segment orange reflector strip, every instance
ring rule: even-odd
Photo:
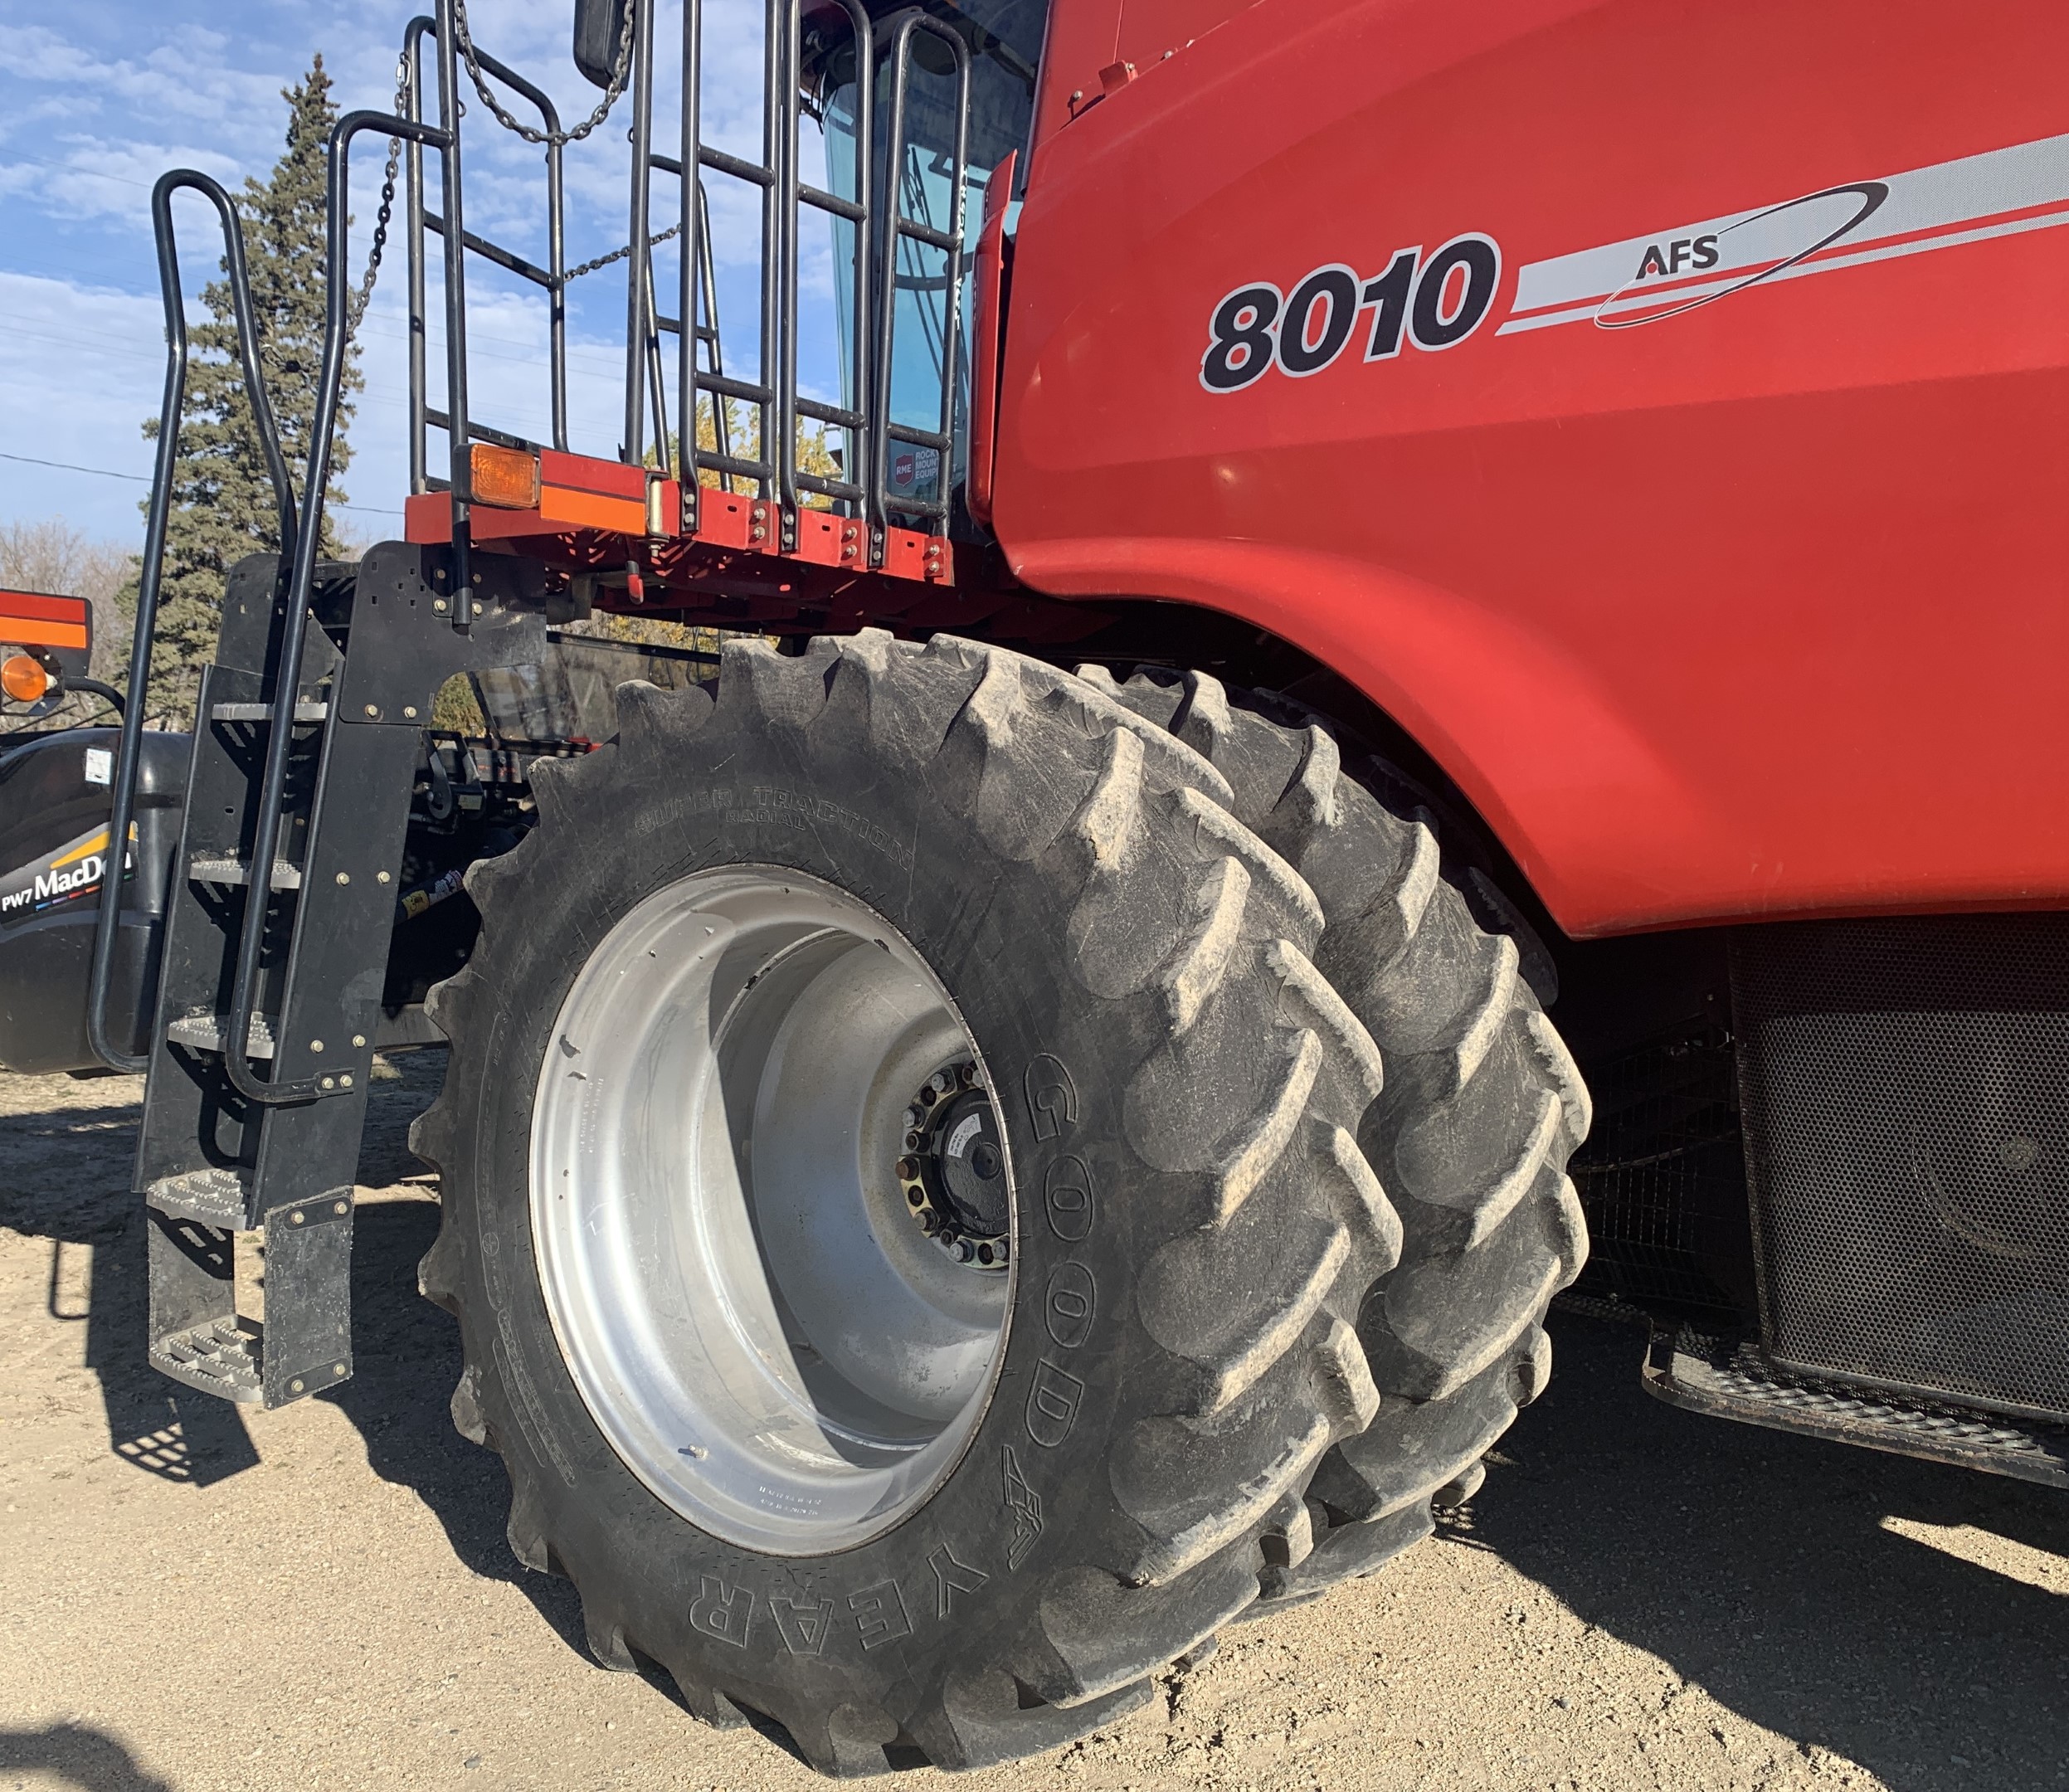
[[[511,509],[536,508],[541,490],[538,459],[530,452],[478,441],[471,445],[470,456],[470,498],[476,504]]]
[[[591,528],[635,536],[645,536],[649,519],[644,494],[636,500],[565,489],[550,485],[544,488],[538,504],[543,518],[575,528]]]
[[[16,644],[84,650],[89,646],[89,633],[85,626],[27,620],[13,616],[0,616],[0,639]]]
[[[37,702],[46,694],[51,681],[43,665],[32,656],[15,654],[0,663],[0,688],[10,699],[24,703]]]

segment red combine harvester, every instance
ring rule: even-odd
[[[273,446],[282,547],[235,569],[192,736],[69,729],[0,758],[0,1057],[17,1068],[148,1070],[135,1186],[149,1217],[152,1361],[187,1387],[276,1405],[347,1376],[353,1174],[376,1047],[449,1043],[445,1087],[413,1139],[442,1174],[443,1228],[421,1278],[464,1335],[455,1424],[507,1462],[515,1552],[575,1580],[602,1662],[659,1661],[711,1721],[760,1713],[829,1774],[991,1763],[1063,1743],[1149,1697],[1149,1676],[1228,1624],[1372,1571],[1478,1487],[1481,1456],[1546,1380],[1555,1295],[1649,1317],[1648,1388],[1720,1415],[2069,1485],[2069,709],[2061,487],[2069,466],[2068,11],[1907,3],[1230,0],[768,0],[758,153],[714,143],[699,0],[664,44],[649,0],[577,0],[575,58],[632,144],[621,451],[571,451],[561,194],[574,130],[443,1],[408,29],[397,112],[350,114],[333,138],[329,347],[304,493],[323,493],[348,336],[347,157],[363,138],[399,143],[413,360],[407,538],[332,565]],[[488,271],[536,290],[553,321],[539,440],[470,407],[469,283]],[[172,354],[130,690],[148,671],[184,366],[173,192],[215,200],[256,377],[239,238],[222,189],[182,172],[155,195]],[[488,242],[464,222],[460,99],[470,134],[519,126],[544,147],[543,251]],[[10,698],[41,704],[82,668],[51,599],[0,599]],[[806,389],[801,265],[831,234],[835,397]],[[756,223],[753,327],[721,337],[713,220]],[[612,611],[734,632],[718,657],[593,638]],[[265,1324],[239,1317],[232,1243],[265,1233]],[[431,728],[433,698],[465,674],[494,738]]]

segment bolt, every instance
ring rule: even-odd
[[[364,706],[363,713],[368,718],[377,718],[380,713],[378,707],[370,704]]]
[[[347,1373],[347,1366],[343,1361],[333,1365],[333,1375],[342,1377]]]
[[[899,1158],[897,1166],[897,1172],[903,1180],[909,1181],[917,1177],[919,1172],[919,1167],[917,1159],[908,1157]]]
[[[391,874],[384,869],[377,873],[377,883],[382,885],[386,885],[392,881]]]
[[[923,1089],[920,1093],[919,1099],[923,1106],[931,1108],[938,1099],[938,1094],[931,1086]]]
[[[406,719],[416,719],[418,714],[417,707],[411,705],[405,705],[403,713]]]
[[[448,603],[445,598],[440,597],[434,600],[432,607],[435,614],[444,615],[448,611]]]
[[[324,1077],[321,1081],[320,1086],[326,1090],[334,1088],[335,1084],[334,1079],[331,1077]]]
[[[348,1204],[345,1201],[341,1200],[333,1203],[333,1213],[342,1216],[348,1212]]]
[[[339,1078],[339,1087],[345,1088],[349,1088],[353,1087],[353,1080],[351,1074],[345,1074]]]
[[[947,1093],[952,1085],[949,1075],[947,1072],[937,1072],[929,1080],[927,1088],[938,1096]]]
[[[484,576],[480,572],[476,572],[472,575],[470,582],[475,587],[479,587],[484,583]]]
[[[290,1382],[290,1392],[299,1395],[304,1391],[304,1382],[299,1378]]]
[[[905,1141],[908,1150],[916,1150],[921,1147],[923,1141],[921,1133],[917,1130],[908,1132]]]
[[[366,1040],[363,1035],[356,1034],[353,1035],[352,1044],[355,1049],[363,1048],[366,1044]]]
[[[306,1216],[302,1210],[294,1210],[290,1215],[290,1225],[299,1225],[305,1224]]]
[[[925,1204],[926,1197],[923,1191],[916,1186],[908,1191],[908,1203],[915,1208],[920,1207]]]
[[[311,1040],[309,1049],[314,1053],[320,1054],[325,1049],[324,1044],[321,1039]]]
[[[986,1266],[991,1265],[995,1260],[992,1246],[987,1244],[978,1247],[976,1253],[977,1261]]]
[[[969,1263],[976,1254],[976,1249],[966,1239],[957,1239],[953,1248],[957,1262]]]
[[[909,1129],[918,1127],[923,1118],[917,1107],[909,1106],[903,1111],[903,1122],[906,1127]]]
[[[336,875],[335,882],[341,886],[349,885],[350,879],[348,873],[341,870]]]

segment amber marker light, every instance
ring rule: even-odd
[[[470,447],[470,473],[472,502],[499,508],[530,509],[538,507],[541,494],[539,463],[532,452],[478,441]]]
[[[32,655],[18,653],[8,656],[0,665],[0,686],[7,698],[23,704],[41,701],[51,685],[51,677],[41,663]]]

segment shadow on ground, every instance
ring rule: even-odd
[[[134,1099],[0,1115],[0,1152],[8,1185],[0,1188],[0,1225],[51,1241],[51,1312],[56,1321],[86,1327],[85,1361],[98,1380],[113,1452],[158,1478],[210,1486],[256,1465],[260,1457],[237,1407],[173,1384],[148,1366],[144,1225],[129,1186],[138,1112]],[[353,1266],[355,1377],[323,1399],[338,1406],[358,1429],[374,1473],[415,1492],[441,1522],[457,1558],[478,1575],[518,1585],[557,1634],[587,1657],[578,1600],[567,1583],[523,1569],[504,1537],[509,1494],[499,1458],[455,1433],[447,1404],[462,1368],[457,1323],[417,1294],[416,1266],[436,1235],[439,1210],[427,1187],[425,1198],[373,1200],[356,1213]],[[397,1058],[401,1076],[374,1084],[359,1170],[362,1186],[384,1189],[428,1174],[406,1144],[409,1122],[436,1095],[444,1054],[426,1051]],[[81,1312],[60,1293],[82,1250],[90,1255],[89,1293]],[[110,1093],[141,1087],[110,1083]]]
[[[34,1773],[51,1777],[81,1792],[173,1792],[168,1782],[143,1770],[123,1743],[90,1726],[62,1723],[38,1730],[0,1728],[0,1776]]]
[[[1453,1543],[1494,1551],[1592,1624],[1653,1654],[1746,1717],[1809,1746],[1822,1745],[1870,1769],[1898,1792],[1985,1786],[2006,1791],[2069,1785],[2069,1598],[1974,1563],[1889,1527],[1967,1527],[2058,1556],[2069,1556],[2069,1496],[2047,1488],[1732,1424],[1669,1408],[1642,1392],[1638,1372],[1643,1333],[1635,1327],[1555,1317],[1555,1371],[1549,1391],[1505,1440],[1466,1530],[1448,1532]]]

